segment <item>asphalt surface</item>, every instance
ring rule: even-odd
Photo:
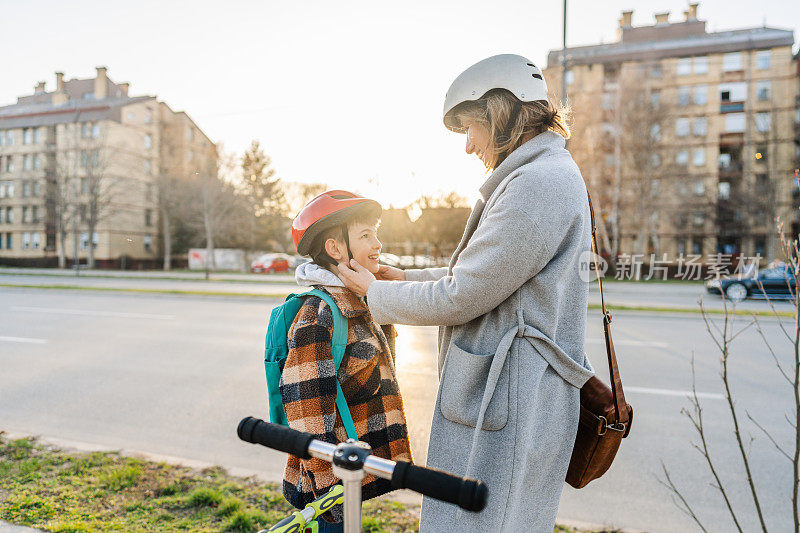
[[[262,358],[266,319],[277,299],[31,289],[0,287],[0,429],[17,434],[38,435],[70,445],[144,452],[159,457],[223,465],[235,473],[259,472],[265,479],[281,479],[284,459],[279,453],[239,442],[234,432],[243,415],[266,416],[266,402]],[[560,519],[661,532],[698,529],[679,511],[659,481],[662,460],[709,531],[730,531],[733,526],[703,460],[691,446],[696,439],[689,421],[680,413],[692,384],[690,360],[695,353],[697,379],[711,451],[746,531],[758,529],[731,429],[730,417],[719,377],[719,354],[700,317],[616,311],[612,326],[627,394],[636,411],[633,430],[608,474],[580,491],[565,486],[559,513]],[[745,416],[747,411],[789,448],[793,432],[782,416],[792,408],[790,389],[780,376],[763,341],[751,327],[734,341],[730,357],[731,380],[746,444],[752,434],[751,462],[770,530],[790,530],[791,466]],[[437,385],[434,328],[400,327],[397,366],[416,460],[423,463]],[[586,351],[600,375],[606,374],[600,313],[589,311]],[[776,319],[762,319],[763,332],[782,361],[791,354]],[[737,316],[736,325],[744,325],[748,319]]]

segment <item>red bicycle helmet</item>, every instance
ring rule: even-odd
[[[351,192],[342,190],[331,190],[320,194],[305,205],[293,220],[292,227],[292,237],[298,253],[305,256],[309,254],[311,246],[317,236],[331,228],[344,225],[356,212],[364,209],[373,210],[379,217],[382,212],[382,208],[378,202],[357,195]]]

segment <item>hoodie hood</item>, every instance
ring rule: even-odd
[[[295,278],[298,285],[303,286],[312,286],[319,285],[331,287],[345,287],[344,283],[334,274],[325,268],[310,262],[306,262],[297,267],[295,274]]]

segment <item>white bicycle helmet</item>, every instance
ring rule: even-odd
[[[522,102],[547,101],[548,97],[547,87],[540,68],[531,61],[522,56],[511,54],[502,54],[487,58],[473,65],[460,74],[451,85],[446,94],[443,112],[443,118],[445,126],[452,131],[459,131],[460,126],[453,112],[458,105],[465,102],[478,100],[492,89],[505,89],[511,92]]]

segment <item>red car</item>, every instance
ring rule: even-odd
[[[285,272],[289,270],[290,264],[290,256],[283,254],[266,254],[261,256],[251,263],[250,272],[253,273],[270,273]]]

